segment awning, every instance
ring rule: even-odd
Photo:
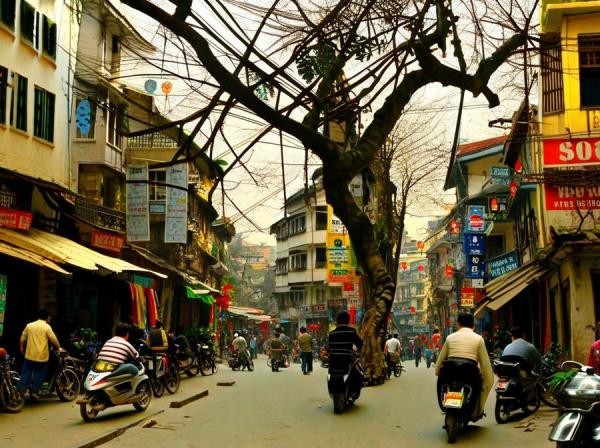
[[[502,307],[536,281],[547,273],[549,270],[541,266],[534,260],[504,275],[493,280],[486,285],[485,290],[486,290],[487,308],[495,311]]]
[[[167,278],[164,274],[136,266],[124,260],[108,256],[95,251],[66,238],[51,233],[36,229],[32,229],[26,232],[19,232],[4,228],[0,228],[0,241],[10,246],[31,252],[47,259],[57,264],[69,264],[86,270],[95,271],[103,269],[113,273],[134,272],[147,273],[162,278]]]
[[[194,299],[198,299],[209,305],[213,305],[216,301],[212,295],[210,295],[208,290],[202,289],[203,290],[194,289],[186,285],[186,292],[187,298]]]
[[[202,282],[196,278],[187,274],[186,273],[183,277],[187,284],[193,289],[202,290],[206,290],[207,292],[205,293],[220,293],[220,291]]]
[[[0,253],[32,263],[42,267],[48,268],[65,275],[71,275],[71,273],[65,270],[52,261],[37,254],[30,252],[26,250],[11,246],[4,243],[0,242]]]

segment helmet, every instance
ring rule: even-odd
[[[239,333],[237,332],[236,332],[232,335],[236,338],[239,337]]]
[[[8,355],[7,352],[4,348],[0,347],[0,359],[4,359],[7,358]]]

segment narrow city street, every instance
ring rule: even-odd
[[[417,370],[411,362],[405,363],[408,371],[398,379],[394,378],[382,386],[364,389],[357,405],[341,416],[334,415],[326,387],[326,370],[317,365],[312,375],[303,377],[298,364],[274,374],[266,365],[266,357],[257,359],[255,372],[233,372],[222,364],[218,375],[183,380],[180,394],[154,399],[146,413],[140,414],[127,407],[101,413],[97,421],[89,424],[83,423],[75,405],[52,400],[46,403],[29,406],[17,415],[0,415],[0,432],[3,448],[43,446],[51,439],[53,448],[83,446],[119,428],[140,422],[102,447],[197,447],[201,446],[246,447],[336,447],[342,442],[345,447],[366,446],[370,448],[387,446],[430,447],[446,447],[446,438],[442,426],[442,417],[435,402],[433,370],[422,365]],[[490,447],[523,446],[540,448],[554,446],[546,439],[555,413],[544,406],[533,416],[515,420],[505,425],[496,424],[493,415],[493,394],[488,404],[487,418],[459,435],[458,445],[466,447]],[[168,408],[172,399],[181,400],[206,388],[210,394],[179,409]],[[236,381],[233,386],[216,386],[219,381]]]

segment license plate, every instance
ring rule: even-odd
[[[464,396],[464,392],[449,392],[444,394],[443,406],[450,408],[461,408],[463,404]]]
[[[499,381],[497,387],[497,389],[503,391],[507,389],[508,387],[508,381]]]

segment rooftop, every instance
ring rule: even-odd
[[[479,152],[492,147],[500,145],[505,143],[508,137],[507,134],[503,136],[499,136],[477,141],[475,142],[459,145],[457,153],[458,157],[475,153]]]

